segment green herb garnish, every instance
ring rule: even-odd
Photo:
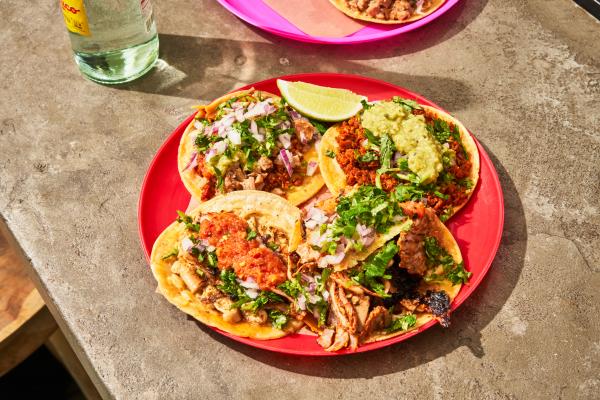
[[[386,329],[388,333],[394,332],[400,330],[405,331],[412,327],[416,324],[417,319],[414,314],[405,314],[398,318],[394,319],[388,328]]]
[[[278,310],[269,310],[268,313],[269,319],[271,320],[272,326],[276,329],[283,329],[283,326],[288,322],[288,318],[287,315]]]
[[[330,157],[331,158],[336,158],[336,155],[334,151],[330,149],[325,152],[326,156]]]
[[[194,223],[192,217],[187,215],[181,211],[177,209],[178,219],[177,217],[177,222],[186,224],[185,225],[186,229],[196,232],[198,232],[200,228],[200,224]]]

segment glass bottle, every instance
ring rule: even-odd
[[[84,76],[99,83],[114,84],[128,82],[141,76],[151,69],[158,57],[158,38],[152,9],[151,0],[61,0],[60,3],[74,53],[75,60]]]

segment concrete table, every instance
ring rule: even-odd
[[[150,75],[126,87],[105,87],[83,80],[74,65],[58,2],[0,3],[2,54],[0,58],[0,211],[31,261],[42,295],[104,396],[108,398],[238,398],[251,399],[356,398],[592,399],[600,397],[600,237],[600,24],[568,0],[465,0],[429,27],[385,42],[338,48],[289,42],[252,29],[210,0],[153,1],[160,33],[162,60]],[[506,204],[506,226],[500,250],[485,282],[455,314],[450,329],[435,327],[401,344],[367,354],[325,359],[286,357],[240,345],[196,324],[154,292],[155,284],[138,243],[136,214],[138,194],[145,171],[158,146],[199,100],[206,101],[238,86],[277,75],[312,71],[333,71],[371,76],[418,91],[452,112],[472,130],[491,155],[502,181]]]

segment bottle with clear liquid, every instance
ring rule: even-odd
[[[59,0],[69,34],[76,62],[84,76],[99,83],[114,84],[128,82],[141,76],[151,69],[158,57],[158,38],[152,9],[151,0]]]

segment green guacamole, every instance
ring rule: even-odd
[[[407,155],[409,169],[416,174],[424,184],[430,183],[436,180],[443,168],[442,158],[443,154],[443,148],[428,131],[423,115],[414,115],[400,105],[391,101],[383,101],[364,111],[361,118],[362,126],[370,131],[376,136],[388,134],[392,140],[398,152]]]

